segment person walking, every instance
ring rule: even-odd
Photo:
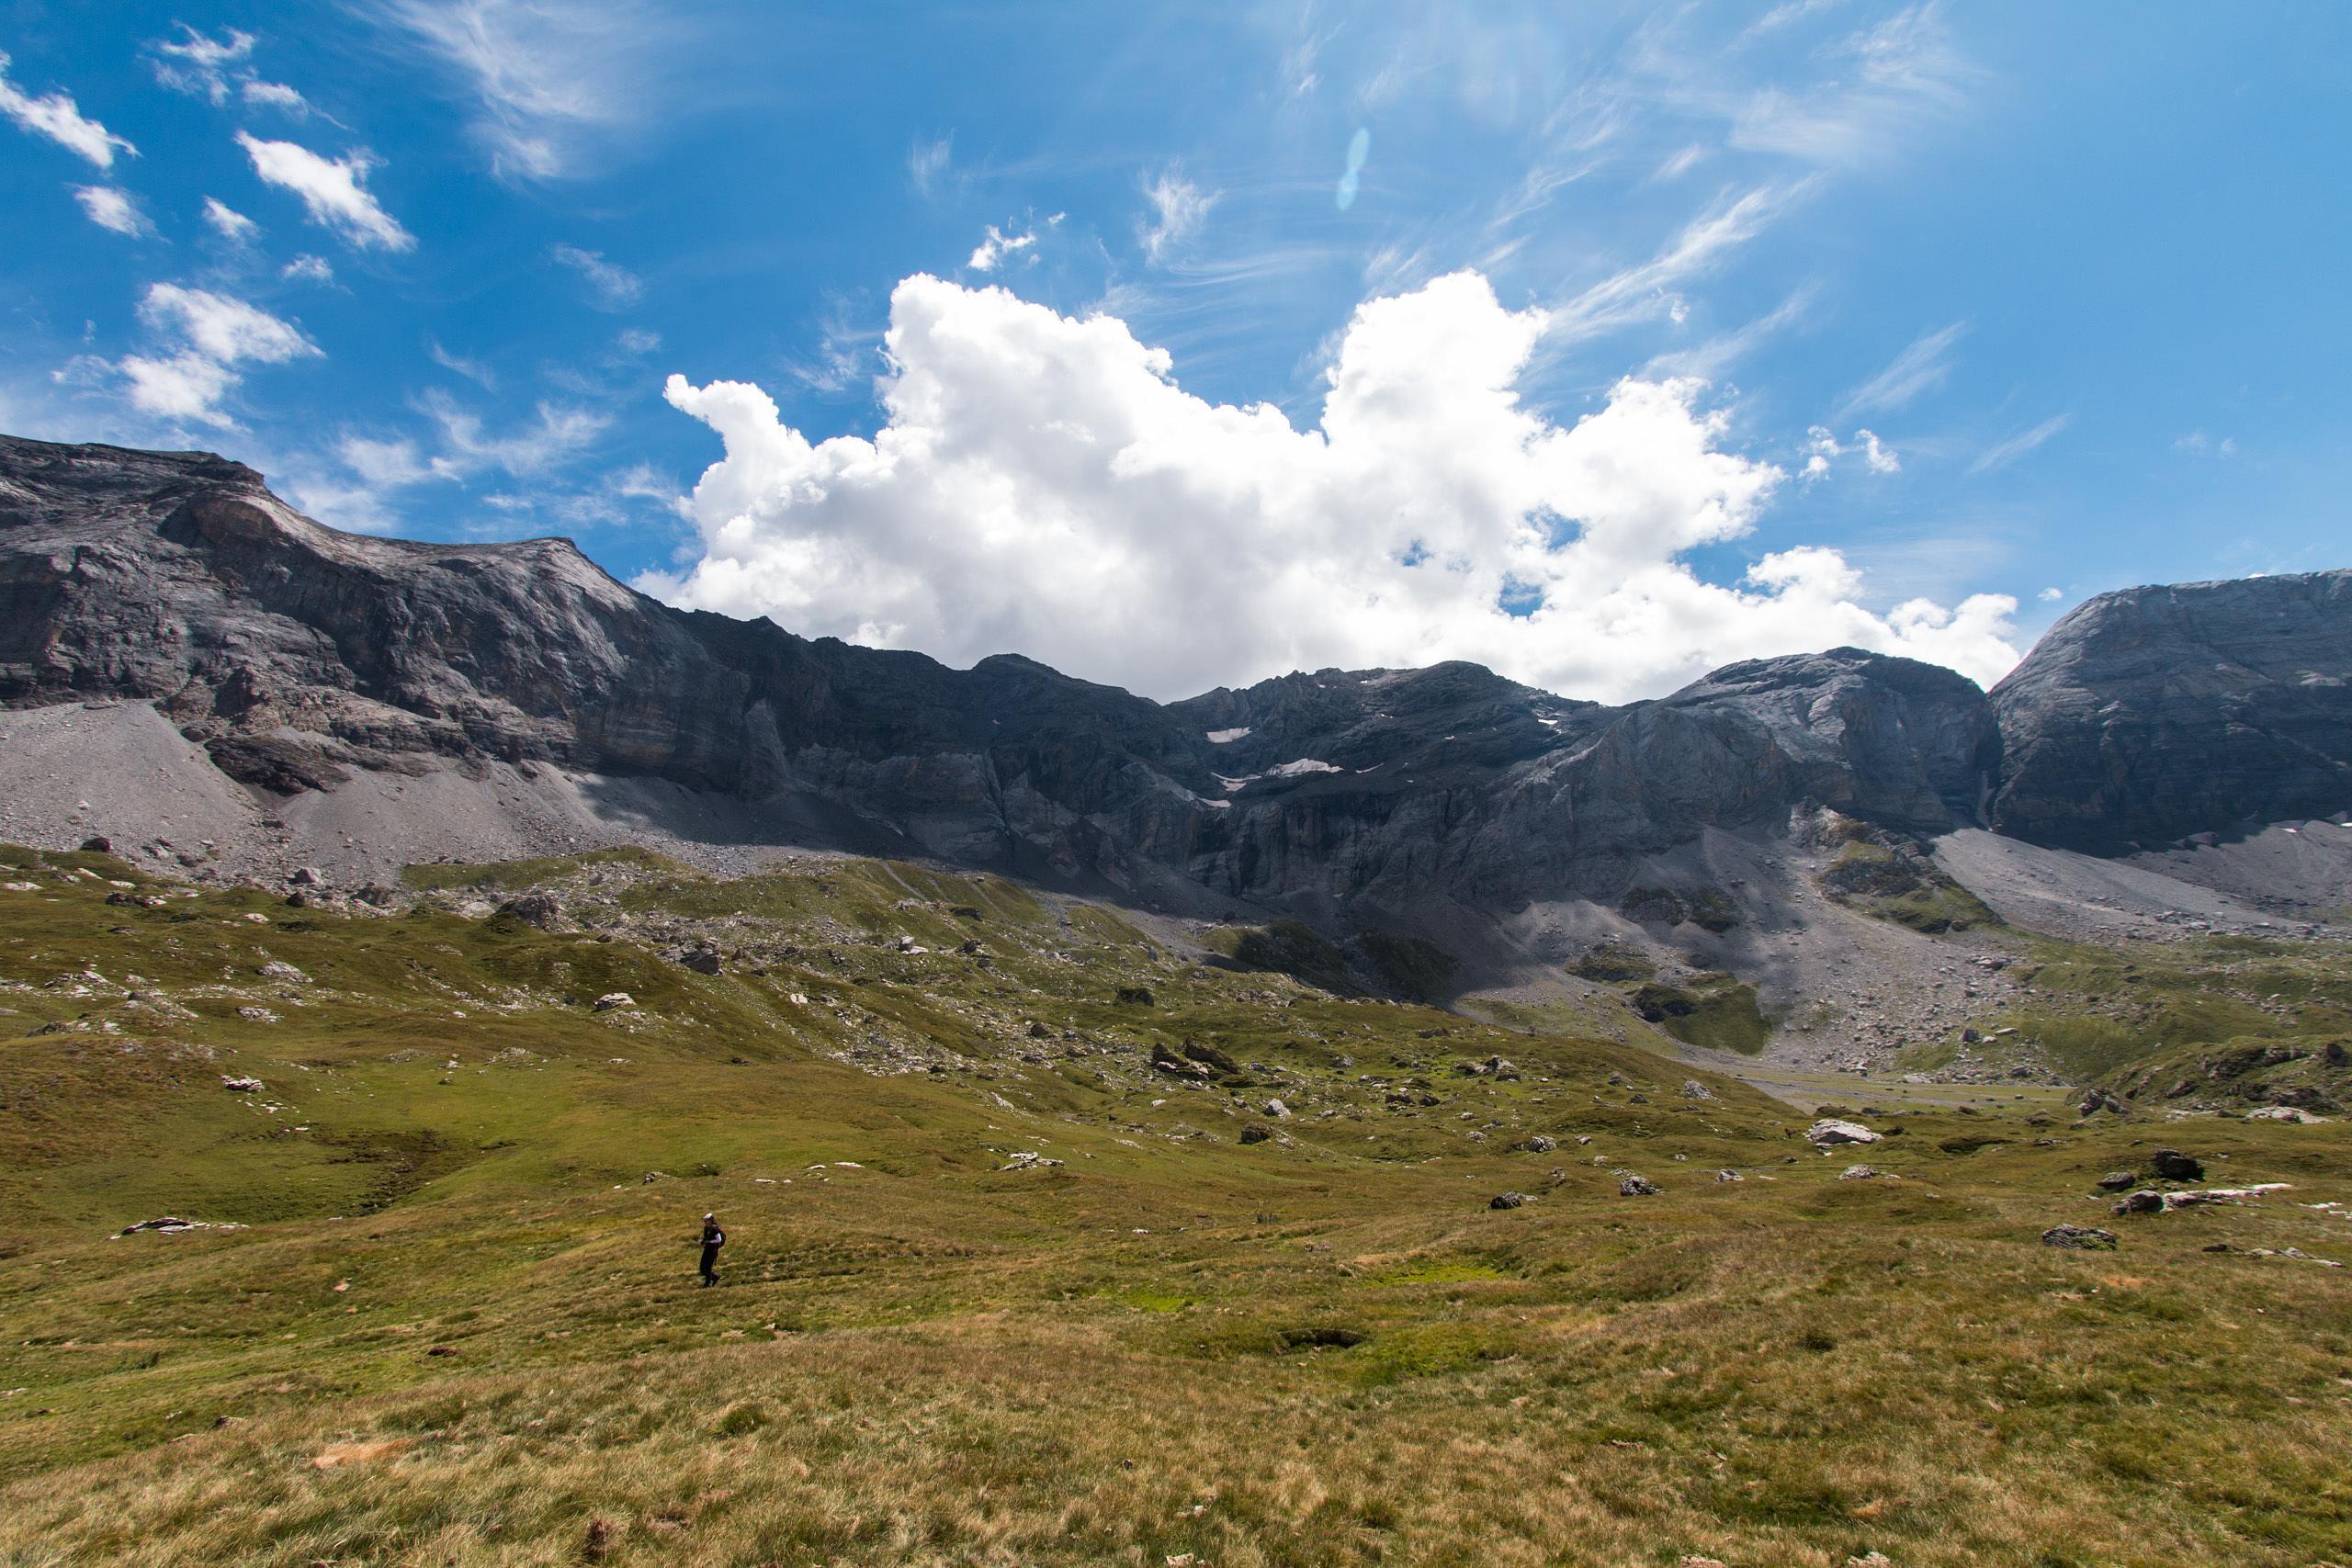
[[[701,1249],[699,1272],[702,1287],[707,1288],[717,1285],[719,1280],[715,1266],[720,1249],[726,1243],[725,1233],[716,1220],[715,1213],[706,1213],[700,1241]]]

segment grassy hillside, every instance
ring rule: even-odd
[[[2344,1125],[2069,1115],[2042,1096],[2011,1116],[1861,1112],[1889,1136],[1863,1151],[1812,1152],[1790,1107],[1636,1049],[1513,1032],[1180,953],[1110,911],[909,865],[839,862],[725,883],[641,856],[417,872],[413,907],[316,906],[153,883],[101,856],[0,854],[0,1563],[2291,1563],[2352,1556],[2352,1495],[2342,1477],[2352,1298],[2323,1258],[2351,1256],[2352,1193]],[[2116,1221],[2092,1183],[2165,1145],[2194,1149],[2219,1183],[2290,1182],[2292,1192]],[[691,1238],[707,1208],[729,1225],[722,1290],[695,1288]],[[2117,1229],[2115,1252],[2058,1252],[2038,1238],[2061,1220]],[[168,1213],[208,1228],[115,1235]],[[1839,1180],[1858,1155],[1885,1176]]]

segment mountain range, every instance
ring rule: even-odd
[[[1669,931],[1713,900],[1769,929],[1777,901],[1770,847],[1830,819],[1897,852],[2023,886],[2020,854],[2087,856],[2143,866],[2302,919],[2343,901],[2335,856],[2272,872],[2227,852],[2285,822],[2339,819],[2352,804],[2352,570],[2127,590],[2082,604],[1989,694],[1948,669],[1849,648],[1732,664],[1663,699],[1610,706],[1519,685],[1476,665],[1300,672],[1162,705],[1006,653],[959,671],[918,653],[869,649],[661,604],[609,578],[569,542],[426,544],[339,533],[288,508],[254,470],[219,457],[0,439],[0,700],[11,732],[0,836],[41,843],[101,832],[198,871],[313,873],[349,885],[420,860],[500,858],[636,839],[727,865],[782,847],[930,858],[1184,917],[1293,916],[1327,931],[1390,926],[1464,951],[1570,948],[1598,930],[1578,909],[1639,921],[1664,893]]]

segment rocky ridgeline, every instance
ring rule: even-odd
[[[788,843],[934,858],[1207,913],[1232,898],[1302,908],[1510,910],[1549,897],[1619,898],[1658,857],[1713,828],[1785,828],[1793,810],[1822,810],[1912,835],[1988,822],[2013,835],[2107,850],[2352,804],[2352,573],[2110,594],[2078,610],[1990,697],[1949,670],[1849,649],[1730,665],[1666,699],[1615,707],[1562,699],[1459,662],[1414,671],[1316,671],[1162,705],[1005,655],[957,671],[915,653],[877,651],[662,605],[612,581],[564,540],[446,546],[345,536],[293,513],[247,468],[213,457],[0,440],[0,703],[25,709],[104,699],[150,703],[224,775],[285,801],[374,780],[461,774],[514,792],[554,768],[593,800],[626,784],[685,791],[705,841]],[[370,826],[400,837],[408,860],[458,852],[433,809]]]

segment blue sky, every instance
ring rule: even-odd
[[[607,570],[668,599],[965,661],[1003,649],[1165,696],[1297,668],[1471,657],[1576,696],[1654,695],[1726,659],[1850,640],[1945,660],[1985,681],[2083,595],[2128,583],[2346,566],[2352,14],[2338,6],[1698,5],[1678,9],[1467,5],[826,6],[416,0],[349,6],[73,6],[0,4],[0,206],[17,240],[0,257],[0,429],[48,437],[213,448],[253,463],[307,511],[343,526],[451,540],[570,534]]]

